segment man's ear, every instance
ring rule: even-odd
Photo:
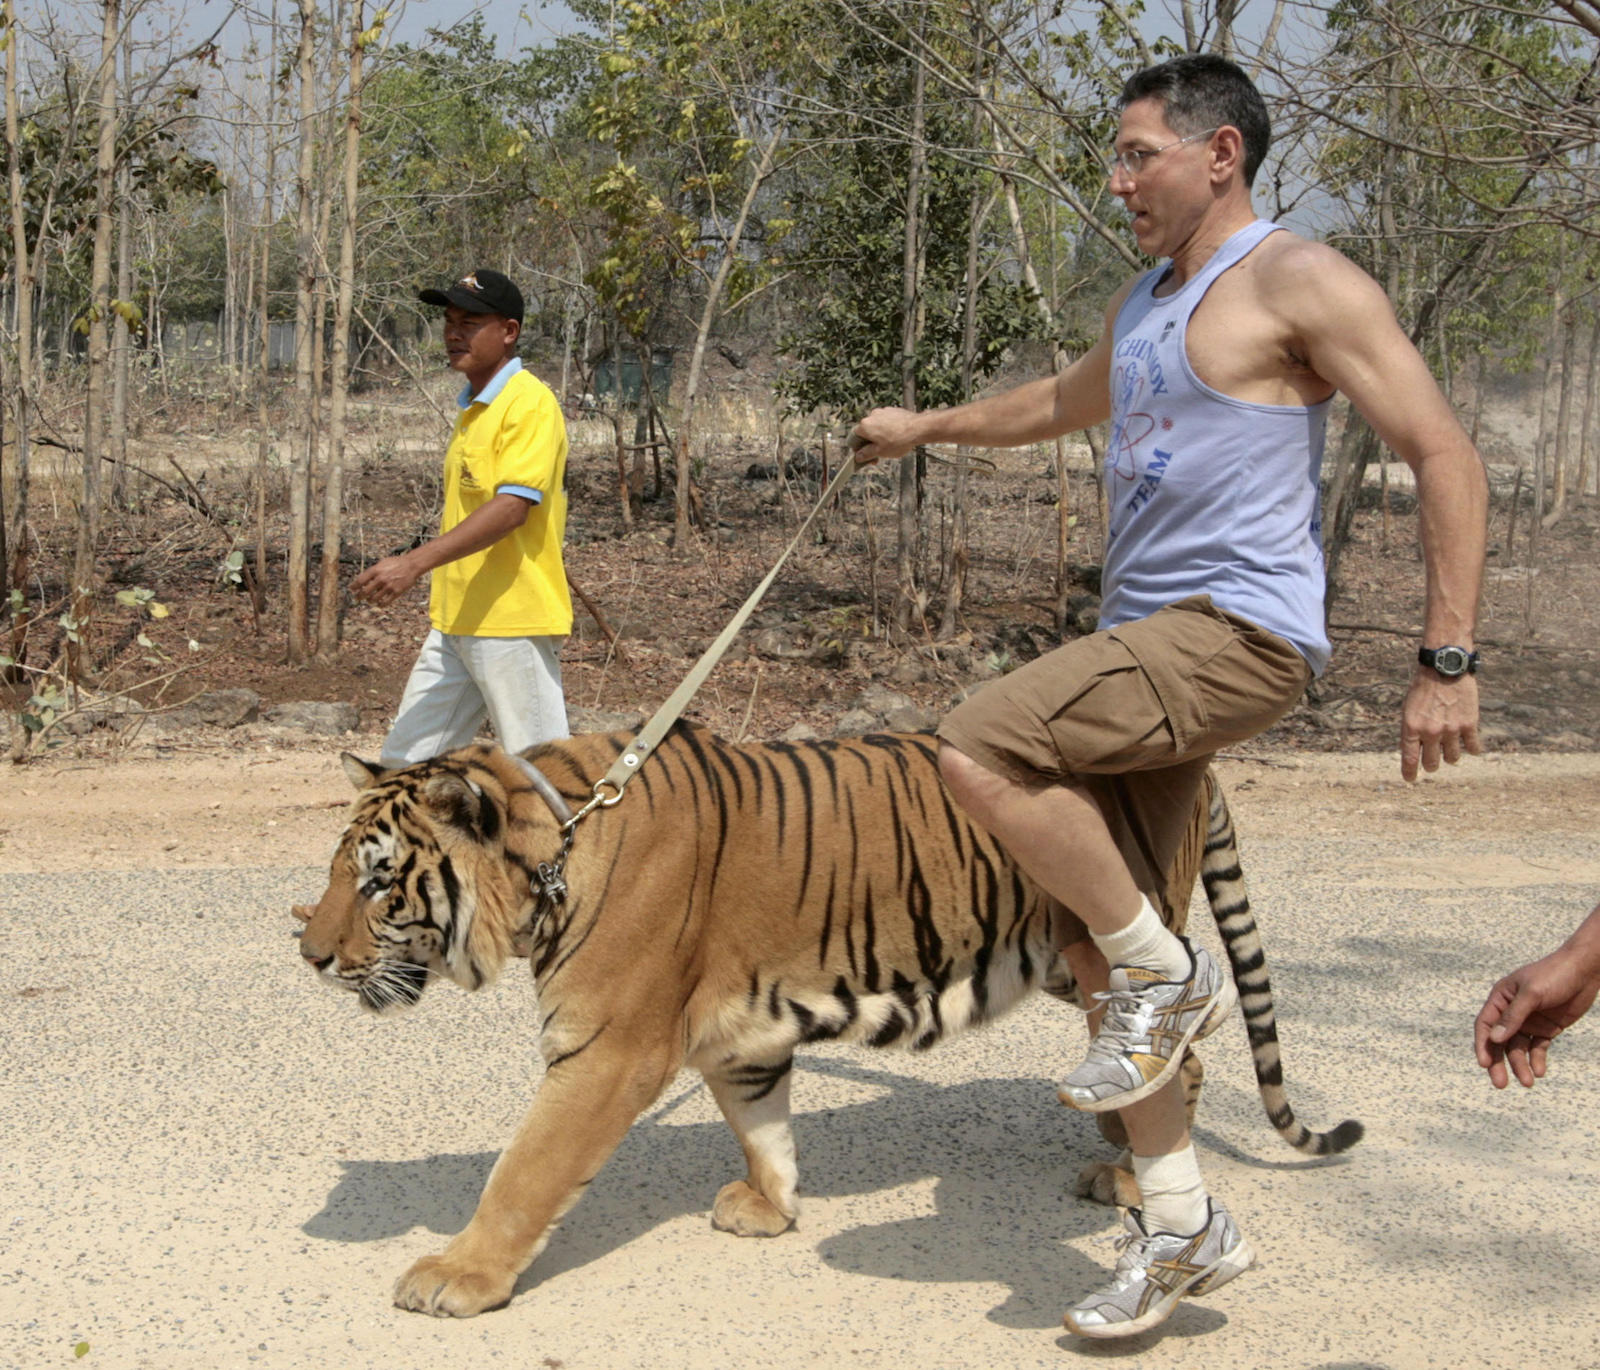
[[[1245,153],[1243,135],[1237,127],[1225,124],[1217,129],[1212,137],[1210,149],[1212,161],[1213,180],[1226,181],[1237,172],[1242,178]]]

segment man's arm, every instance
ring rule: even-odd
[[[1016,448],[1087,428],[1108,418],[1113,319],[1135,282],[1129,281],[1115,294],[1108,308],[1103,333],[1091,349],[1056,376],[1040,378],[1004,392],[952,408],[916,412],[896,407],[873,409],[854,429],[858,462],[900,458],[920,445],[937,444]]]
[[[1317,244],[1301,243],[1274,261],[1274,307],[1282,309],[1311,369],[1346,395],[1379,436],[1415,472],[1426,577],[1424,644],[1472,647],[1486,543],[1487,485],[1482,462],[1419,354],[1399,326],[1385,294],[1372,279],[1337,252]],[[1404,779],[1415,780],[1419,763],[1427,772],[1479,749],[1477,681],[1470,675],[1448,681],[1421,665],[1415,667],[1402,713],[1401,766]]]
[[[1547,1054],[1551,1041],[1590,1009],[1600,991],[1600,909],[1598,905],[1558,950],[1507,975],[1494,985],[1474,1023],[1475,1055],[1497,1090],[1508,1085],[1507,1062],[1519,1083],[1528,1088],[1546,1074]]]
[[[490,547],[523,525],[534,504],[517,494],[497,493],[452,529],[406,552],[384,558],[362,571],[351,583],[351,594],[377,606],[389,605],[432,569]]]

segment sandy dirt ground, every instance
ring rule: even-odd
[[[1536,1091],[1494,1093],[1470,1060],[1470,1020],[1494,976],[1555,943],[1600,895],[1600,755],[1493,755],[1406,788],[1391,758],[1257,751],[1222,762],[1274,974],[1291,1096],[1312,1127],[1360,1117],[1368,1138],[1336,1163],[1307,1162],[1285,1149],[1262,1120],[1237,1020],[1205,1046],[1209,1077],[1197,1134],[1204,1169],[1261,1253],[1257,1268],[1208,1298],[1185,1303],[1163,1329],[1116,1345],[1066,1337],[1059,1317],[1113,1262],[1113,1215],[1070,1197],[1077,1168],[1106,1154],[1089,1120],[1057,1106],[1051,1082],[1079,1052],[1080,1025],[1043,1000],[923,1056],[838,1049],[805,1053],[794,1084],[804,1206],[798,1229],[774,1241],[741,1241],[710,1229],[710,1198],[739,1168],[737,1148],[696,1076],[682,1075],[637,1125],[504,1310],[462,1323],[436,1322],[389,1306],[393,1277],[459,1228],[538,1080],[531,986],[517,973],[473,998],[442,986],[404,1018],[375,1020],[315,983],[296,958],[287,904],[316,894],[350,794],[333,747],[217,747],[162,756],[38,762],[0,775],[0,1157],[0,1366],[177,1367],[826,1367],[1046,1366],[1105,1359],[1129,1365],[1396,1370],[1533,1365],[1572,1370],[1600,1365],[1600,1022],[1574,1028]]]

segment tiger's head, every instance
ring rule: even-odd
[[[341,757],[346,774],[361,793],[332,860],[328,886],[316,905],[295,907],[294,913],[305,925],[300,934],[301,956],[320,976],[356,993],[363,1007],[379,1012],[413,1006],[432,976],[444,976],[471,990],[494,979],[534,914],[530,862],[519,853],[527,839],[554,850],[558,796],[544,795],[549,783],[525,761],[485,745],[476,745],[392,772],[347,753]]]

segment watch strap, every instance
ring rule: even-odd
[[[1417,654],[1418,663],[1435,670],[1447,678],[1455,678],[1462,674],[1476,674],[1479,663],[1479,654],[1476,650],[1469,652],[1463,647],[1447,644],[1437,648],[1420,647]],[[1438,658],[1441,653],[1449,653],[1463,658],[1465,664],[1460,671],[1444,671],[1439,665]]]

